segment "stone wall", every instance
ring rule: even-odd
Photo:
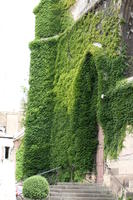
[[[122,0],[124,1],[119,0],[118,1],[114,3],[114,6],[119,9],[120,9],[121,30],[119,31],[121,31],[124,42],[127,46],[127,55],[132,58],[133,54],[133,15],[133,1],[131,0]],[[111,1],[109,0],[77,0],[75,4],[71,8],[70,10],[73,17],[75,21],[79,19],[81,16],[89,11],[93,11],[92,10],[96,12],[101,9],[106,9],[109,5]],[[127,77],[133,75],[133,69],[131,69],[130,68],[126,74]],[[131,58],[128,59],[130,59],[130,63],[132,66],[129,67],[132,68],[133,68],[133,62],[133,60],[131,64]]]
[[[99,10],[99,7],[100,9],[102,4],[102,8],[106,8],[108,4],[111,1],[109,0],[104,1],[102,0],[77,0],[75,4],[74,3],[74,7],[73,5],[70,10],[73,17],[75,21],[79,19],[81,16],[89,11],[96,9],[97,11],[97,7]]]
[[[123,149],[119,156],[118,160],[108,160],[106,165],[110,168],[105,167],[104,169],[104,164],[103,151],[104,147],[103,140],[104,140],[101,129],[100,127],[99,132],[99,143],[97,155],[97,180],[98,182],[102,182],[104,178],[104,184],[112,189],[112,191],[116,194],[121,196],[122,192],[122,187],[124,187],[128,190],[132,192],[133,192],[133,135],[128,133],[128,131],[125,140],[123,144]],[[124,43],[128,47],[126,48],[128,59],[128,65],[129,65],[128,69],[125,73],[125,77],[127,77],[128,78],[133,76],[133,1],[131,0],[124,0],[122,1],[117,1],[117,3],[113,5],[116,6],[116,9],[120,9],[120,18],[121,22],[120,33],[122,35]],[[85,0],[77,0],[75,5],[71,8],[71,12],[73,17],[75,21],[79,19],[82,15],[89,11],[93,10],[93,11],[97,12],[102,9],[106,9],[109,5],[110,4],[110,0],[89,0],[91,1]],[[102,180],[102,178],[103,172],[104,170],[104,176]],[[132,82],[133,78],[129,79],[131,80]],[[123,46],[123,41],[122,44]]]
[[[129,67],[127,71],[126,72],[126,76],[129,77],[133,76],[133,1],[131,0],[124,0],[122,1],[121,12],[121,17],[122,29],[122,33],[123,39],[125,43],[127,46],[127,51]]]
[[[107,166],[105,167],[104,178],[104,184],[112,189],[113,192],[121,197],[123,188],[124,188],[125,193],[128,193],[128,191],[133,192],[133,137],[132,130],[130,133],[129,130],[132,127],[127,127],[127,130],[125,140],[123,144],[123,148],[119,155],[118,159],[116,160],[108,160],[107,162]],[[126,45],[127,59],[128,57],[127,63],[128,61],[128,67],[125,73],[125,77],[128,77],[127,81],[133,82],[133,31],[133,1],[131,0],[124,0],[122,1],[121,2],[121,10],[120,14],[121,26],[121,32],[123,39],[122,44],[124,41],[124,45]]]
[[[117,160],[108,160],[106,163],[108,167],[105,167],[104,180],[104,184],[112,189],[113,192],[120,195],[122,192],[123,187],[128,191],[133,192],[133,134],[127,131],[126,137],[124,142],[123,144],[123,148]]]

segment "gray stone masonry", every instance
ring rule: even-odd
[[[112,193],[106,188],[99,184],[74,183],[59,183],[56,185],[54,185],[50,187],[50,193],[48,198],[46,199],[49,200],[115,200],[115,197],[113,197]]]

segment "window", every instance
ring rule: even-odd
[[[6,126],[0,126],[0,131],[1,133],[5,133],[6,131]]]
[[[9,159],[9,151],[10,147],[5,147],[5,159]]]

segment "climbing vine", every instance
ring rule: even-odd
[[[49,143],[51,132],[53,116],[54,102],[53,100],[54,96],[53,92],[54,70],[54,64],[56,57],[56,51],[57,43],[56,39],[48,41],[35,41],[30,44],[31,52],[31,59],[30,78],[29,82],[30,84],[30,88],[28,96],[28,104],[26,116],[26,125],[25,134],[24,147],[25,145],[24,152],[24,173],[29,175],[36,174],[41,170],[45,169],[49,169],[50,157],[49,158],[50,150],[50,143]]]
[[[122,40],[119,33],[119,29],[120,21],[118,11],[111,5],[107,8],[96,13],[90,12],[75,23],[69,15],[69,8],[75,1],[63,1],[42,0],[38,7],[33,11],[36,15],[36,38],[30,45],[31,52],[30,85],[26,118],[26,131],[24,141],[24,175],[29,176],[38,173],[39,171],[46,170],[52,167],[62,166],[64,170],[61,176],[61,180],[70,180],[72,168],[75,172],[74,179],[77,175],[81,176],[87,172],[95,169],[95,159],[98,141],[97,143],[98,122],[100,123],[104,131],[105,143],[105,156],[116,158],[121,149],[125,135],[126,125],[133,125],[133,108],[132,103],[133,95],[133,85],[124,81],[124,73],[126,66],[126,59],[125,52],[120,48]]]
[[[61,33],[62,32],[72,24],[72,19],[70,15],[69,14],[69,7],[73,4],[75,0],[54,0],[56,1],[48,0],[42,0],[40,4],[34,9],[34,12],[36,16],[36,20],[35,33],[36,38],[44,38],[52,36],[54,36]]]
[[[23,179],[23,158],[24,148],[23,141],[21,141],[21,144],[19,148],[16,153],[16,177],[17,181],[19,181]]]

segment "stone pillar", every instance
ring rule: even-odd
[[[101,184],[103,183],[104,169],[104,136],[103,131],[100,125],[99,124],[98,139],[98,143],[99,141],[97,152],[96,161],[97,177],[97,183],[101,183]]]

